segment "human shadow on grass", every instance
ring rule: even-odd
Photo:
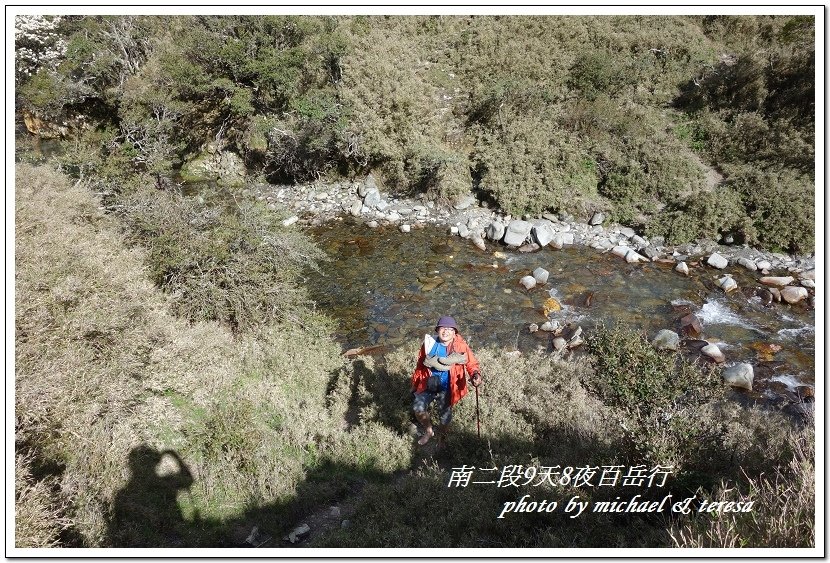
[[[349,462],[323,457],[306,469],[291,498],[269,503],[252,503],[235,516],[225,519],[205,518],[191,511],[186,517],[178,504],[195,480],[185,461],[173,452],[160,452],[144,445],[129,454],[131,481],[118,493],[109,527],[109,545],[116,547],[137,546],[168,547],[248,547],[279,548],[295,546],[360,547],[666,547],[672,545],[666,531],[672,514],[592,514],[574,519],[560,511],[552,513],[519,513],[500,519],[496,517],[507,502],[515,502],[527,493],[532,498],[566,502],[557,489],[534,484],[526,472],[517,482],[502,481],[502,471],[509,466],[598,466],[619,461],[619,453],[630,445],[588,437],[576,431],[522,415],[532,431],[526,435],[483,423],[480,437],[468,408],[454,425],[446,448],[436,450],[436,440],[419,447],[413,435],[410,469],[391,473],[370,458]],[[381,361],[371,370],[363,360],[356,360],[352,370],[333,373],[330,388],[348,389],[346,431],[365,421],[379,422],[400,436],[407,435],[411,414],[411,394],[406,374],[389,374]],[[596,478],[592,487],[583,489],[594,500],[613,500],[617,497],[658,500],[669,493],[679,496],[683,493],[671,479],[664,488],[596,487]],[[453,477],[461,467],[475,468],[477,477],[462,487]],[[341,377],[352,377],[351,381],[334,381]]]

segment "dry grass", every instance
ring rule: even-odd
[[[298,486],[319,463],[364,459],[365,465],[379,471],[400,468],[409,462],[409,445],[386,429],[371,424],[348,433],[337,413],[342,409],[325,393],[329,382],[339,372],[349,375],[349,367],[339,355],[339,347],[322,334],[325,323],[308,315],[305,328],[291,325],[272,326],[259,333],[237,338],[217,323],[188,323],[171,315],[165,297],[146,279],[142,251],[126,249],[113,220],[103,215],[85,187],[72,185],[54,170],[21,165],[16,172],[16,443],[54,470],[55,491],[47,506],[66,506],[61,515],[79,542],[88,546],[116,545],[215,542],[217,536],[199,537],[200,531],[181,519],[198,518],[208,528],[244,515],[252,506],[277,508],[293,498]],[[113,518],[126,504],[140,502],[128,489],[139,481],[130,454],[142,451],[176,451],[193,475],[191,487],[176,492],[176,506],[145,526],[117,525]],[[46,488],[35,488],[40,494],[20,496],[18,509],[35,515]],[[26,535],[16,540],[19,547],[43,543]]]
[[[756,478],[746,477],[740,489],[733,483],[724,482],[710,498],[714,501],[753,502],[753,511],[745,513],[720,513],[700,515],[670,531],[675,547],[693,548],[786,547],[815,547],[815,433],[811,424],[809,427],[791,437],[795,453],[787,465],[777,467],[768,475],[762,475]]]

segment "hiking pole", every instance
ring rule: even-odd
[[[479,440],[481,436],[480,429],[480,420],[479,399],[479,395],[478,386],[475,386],[476,406],[477,429],[478,436]]]

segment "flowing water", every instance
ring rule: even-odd
[[[440,315],[453,315],[472,347],[491,346],[506,350],[552,349],[548,332],[529,333],[530,323],[543,324],[545,301],[553,296],[562,306],[551,318],[579,324],[587,331],[597,323],[622,324],[640,331],[650,339],[661,329],[679,330],[679,319],[690,311],[700,317],[705,340],[716,342],[731,363],[743,360],[752,364],[756,374],[753,397],[796,399],[805,387],[814,387],[815,355],[814,311],[809,306],[775,303],[768,308],[748,290],[759,285],[752,274],[740,268],[728,269],[743,290],[726,295],[714,285],[714,279],[724,274],[705,267],[693,268],[688,278],[674,271],[671,263],[628,264],[616,256],[581,247],[525,253],[507,250],[502,246],[489,244],[487,252],[477,249],[470,242],[447,234],[445,228],[419,229],[404,235],[391,226],[372,229],[347,219],[312,229],[312,236],[332,260],[322,264],[322,272],[313,276],[312,295],[318,306],[338,322],[336,337],[346,348],[380,345],[391,347],[420,340]],[[551,272],[547,282],[528,291],[518,281],[539,266]],[[782,347],[776,354],[770,350],[770,344]],[[692,345],[686,352],[698,356]]]

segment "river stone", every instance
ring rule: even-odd
[[[508,224],[504,239],[505,244],[513,246],[521,246],[530,234],[533,225],[527,221],[519,220],[513,220]]]
[[[807,288],[795,286],[787,286],[780,290],[781,298],[788,303],[795,304],[808,297],[808,293]]]
[[[782,297],[781,290],[775,287],[771,287],[767,289],[771,294],[773,298],[774,301],[779,303],[782,301]]]
[[[411,226],[408,224],[401,224],[399,228],[402,233],[409,233],[411,230]]]
[[[480,236],[476,235],[472,239],[473,244],[482,251],[486,251],[486,246],[484,240]]]
[[[363,206],[362,202],[358,200],[353,202],[349,209],[350,214],[354,216],[359,216],[361,213]]]
[[[604,214],[601,212],[595,212],[591,218],[589,222],[589,225],[593,226],[597,226],[602,224],[604,222],[605,218]]]
[[[375,178],[371,173],[365,179],[363,184],[359,185],[358,190],[358,195],[361,197],[365,197],[370,189],[378,190]]]
[[[378,211],[382,212],[389,208],[392,205],[387,202],[383,200],[382,200],[375,206]]]
[[[542,331],[547,332],[552,332],[557,329],[551,321],[546,321],[538,328]]]
[[[752,271],[756,271],[758,269],[756,263],[751,260],[742,256],[737,259],[737,263],[742,266],[748,270]]]
[[[803,280],[815,280],[815,271],[813,268],[802,273],[799,277]]]
[[[501,240],[504,236],[505,232],[505,225],[499,221],[496,220],[491,222],[485,229],[485,235],[487,239],[497,242]]]
[[[623,227],[619,229],[619,233],[626,238],[630,239],[637,234],[636,233],[632,228],[627,227]]]
[[[675,351],[679,349],[680,337],[676,332],[666,329],[662,329],[656,336],[652,342],[652,345],[656,348],[662,350],[670,350]]]
[[[760,270],[769,270],[772,266],[772,264],[767,260],[761,260],[757,262],[756,261],[757,267]]]
[[[793,282],[794,278],[792,276],[772,277],[767,276],[760,278],[759,282],[764,285],[782,287],[786,286]]]
[[[562,248],[565,244],[564,239],[564,233],[557,233],[553,235],[553,236],[550,242],[549,241],[549,246],[553,248],[558,250]]]
[[[535,323],[531,323],[528,328],[529,332],[531,333],[535,333],[539,331],[539,326]]]
[[[716,252],[710,255],[707,261],[707,264],[718,269],[725,269],[728,265],[728,260]]]
[[[532,230],[532,234],[538,244],[542,247],[547,246],[552,240],[555,234],[551,224],[549,221],[541,221],[538,223],[533,225]]]
[[[801,285],[806,288],[813,289],[816,287],[815,282],[814,280],[805,278],[800,280]]]
[[[717,345],[713,344],[709,344],[700,349],[701,353],[717,362],[717,363],[721,363],[725,361],[725,357]]]
[[[740,363],[725,369],[722,374],[724,382],[732,386],[752,390],[752,387],[754,379],[754,371],[752,365],[745,363]]]
[[[532,276],[527,275],[521,278],[520,282],[525,288],[529,290],[536,286],[536,279]]]
[[[467,225],[462,224],[457,227],[457,232],[459,236],[463,238],[467,238],[470,234],[470,231]]]
[[[379,191],[375,188],[370,188],[366,193],[364,197],[363,203],[367,206],[371,208],[377,206],[381,201],[381,196]]]
[[[565,232],[563,236],[563,244],[566,245],[573,245],[574,243],[574,234],[569,232]]]
[[[729,275],[717,279],[716,284],[725,292],[729,292],[737,289],[738,287],[737,282]]]
[[[611,251],[614,255],[619,257],[621,258],[625,258],[628,253],[630,249],[629,247],[625,246],[615,246]]]
[[[631,263],[648,262],[649,260],[635,251],[635,250],[631,249],[625,256],[626,262]]]
[[[632,244],[639,249],[649,246],[649,242],[643,238],[635,234],[631,239]]]
[[[697,337],[702,333],[702,326],[698,317],[691,313],[680,319],[681,330],[686,336]]]
[[[554,350],[559,351],[561,351],[567,347],[567,342],[564,338],[560,337],[557,337],[553,339],[552,343]]]
[[[549,276],[549,272],[545,269],[541,267],[537,267],[533,272],[533,276],[539,284],[545,284],[547,281]]]
[[[453,207],[457,210],[464,210],[472,206],[476,201],[475,197],[471,194],[467,194],[459,198],[458,198]]]
[[[310,533],[311,529],[307,524],[303,523],[289,533],[286,539],[292,543],[296,543],[308,534]]]
[[[663,255],[656,247],[652,246],[647,246],[641,250],[642,254],[649,260],[653,262],[659,259]],[[673,260],[669,260],[669,263],[673,263]]]

